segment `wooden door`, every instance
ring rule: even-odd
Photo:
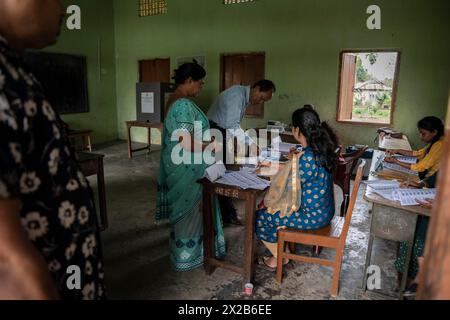
[[[170,83],[170,59],[152,59],[148,60],[143,60],[139,61],[139,82],[159,82]]]
[[[427,233],[425,256],[424,264],[420,273],[420,280],[418,294],[418,299],[427,300],[450,300],[450,199],[450,98],[449,96],[448,116],[446,130],[446,136],[440,171],[439,170],[438,195],[434,205],[430,222]]]
[[[244,86],[252,85],[258,81],[265,78],[265,53],[250,53],[246,54],[230,54],[222,55],[221,60],[221,80],[220,87],[222,91],[234,85],[246,85]],[[264,116],[264,105],[258,106],[251,106],[247,108],[245,116],[263,118]]]

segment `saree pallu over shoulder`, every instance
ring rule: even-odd
[[[301,207],[302,191],[300,179],[298,175],[299,160],[303,153],[304,152],[293,154],[293,159],[289,161],[279,173],[272,180],[270,189],[264,199],[264,203],[267,207],[267,212],[271,214],[280,213],[280,217],[290,217],[293,213],[298,211]]]

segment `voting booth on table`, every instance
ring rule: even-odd
[[[142,122],[162,123],[164,121],[165,111],[165,106],[171,94],[176,88],[175,84],[156,82],[152,82],[148,83],[137,83],[136,88],[136,107],[137,121]]]

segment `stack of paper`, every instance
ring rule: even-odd
[[[393,157],[400,161],[404,163],[411,164],[416,164],[418,159],[417,157],[401,156],[395,156]]]
[[[217,183],[234,186],[239,187],[243,189],[249,189],[264,190],[270,186],[270,181],[265,180],[258,177],[255,173],[251,173],[246,171],[234,171],[232,172],[228,172],[221,178],[215,183]]]
[[[396,188],[392,188],[390,189],[373,189],[373,192],[390,201],[397,201],[397,199],[395,196],[395,191],[399,190]]]
[[[392,188],[390,189],[372,189],[374,193],[375,193],[390,201],[396,201],[400,202],[401,206],[415,206],[421,204],[417,201],[424,201],[428,199],[435,199],[436,195],[436,189],[408,189]]]
[[[401,183],[395,180],[373,180],[371,181],[364,181],[365,184],[369,186],[373,189],[378,190],[382,190],[399,188]]]
[[[399,189],[397,190],[396,190],[394,195],[401,204],[403,206],[413,206],[421,204],[416,200],[423,201],[424,201],[428,199],[435,199],[436,195],[436,189]]]
[[[211,166],[206,169],[205,172],[204,177],[206,177],[209,181],[213,182],[215,181],[224,175],[226,171],[226,169],[223,163],[222,162],[218,162]]]
[[[410,170],[403,167],[399,165],[390,163],[384,161],[382,164],[383,168],[407,174],[411,175],[418,176],[418,173],[415,171]]]

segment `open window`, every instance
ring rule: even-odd
[[[400,52],[392,50],[365,50],[357,51],[341,51],[340,62],[340,72],[337,121],[342,122],[365,124],[375,124],[392,125],[395,106],[398,83]]]

